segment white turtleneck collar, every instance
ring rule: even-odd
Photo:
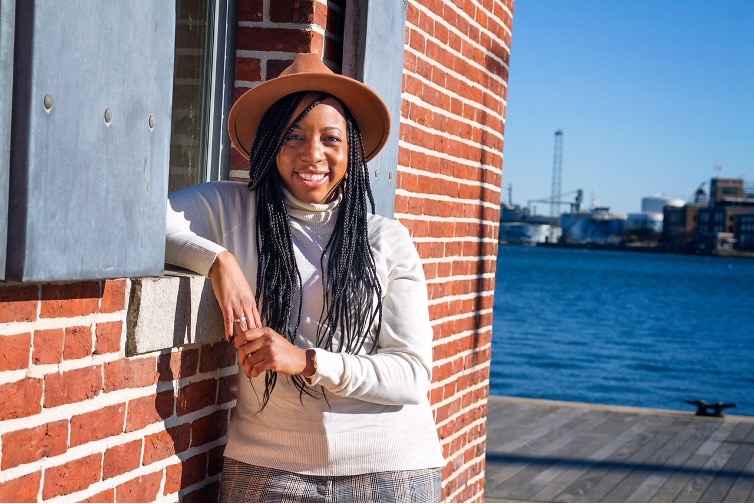
[[[297,198],[283,186],[283,191],[285,195],[288,207],[288,211],[290,218],[302,224],[315,227],[324,228],[331,228],[335,223],[337,219],[337,208],[342,199],[342,192],[339,190],[336,198],[328,203],[311,203],[305,202]]]

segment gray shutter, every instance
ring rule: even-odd
[[[352,0],[347,3],[347,26],[344,38],[344,73],[359,79],[377,91],[386,103],[390,111],[392,119],[391,131],[387,142],[380,154],[368,163],[370,170],[370,180],[375,199],[376,213],[388,217],[393,217],[396,183],[396,172],[398,161],[401,98],[403,69],[404,38],[407,4],[406,0]]]
[[[15,0],[0,0],[0,281],[5,278],[8,197],[10,150],[10,137],[11,105],[13,78],[13,50],[15,18]]]
[[[7,277],[19,281],[69,280],[158,274],[163,270],[165,215],[170,140],[175,31],[175,0],[143,1],[90,0],[25,0],[16,4],[16,35],[13,104]]]

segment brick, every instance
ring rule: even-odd
[[[239,3],[237,9],[237,16],[239,21],[263,21],[263,0],[246,0]]]
[[[222,472],[224,460],[224,452],[225,446],[218,446],[208,451],[208,476],[213,476]]]
[[[312,47],[313,32],[295,29],[269,28],[260,28],[238,27],[237,32],[237,49],[244,50],[271,51],[300,52],[308,52]]]
[[[179,391],[176,403],[176,412],[179,416],[191,412],[196,411],[205,407],[215,404],[217,388],[217,380],[213,379],[210,379],[192,383],[184,387]]]
[[[198,503],[209,502],[218,502],[219,496],[219,484],[215,482],[201,488],[185,495],[181,499],[182,502],[192,503],[194,502]]]
[[[109,313],[123,310],[125,306],[126,279],[110,279],[105,281],[99,311],[102,313]]]
[[[48,330],[40,330],[34,331],[33,343],[32,362],[35,364],[56,364],[62,361],[64,337],[64,329],[52,329]]]
[[[251,58],[237,58],[235,65],[235,77],[237,80],[252,81],[261,81],[261,67],[259,59]]]
[[[96,340],[94,353],[97,354],[116,352],[120,351],[120,347],[122,328],[122,321],[117,321],[115,322],[105,322],[97,323],[96,328]]]
[[[281,72],[291,64],[292,60],[281,60],[271,59],[267,60],[266,67],[266,73],[267,79],[273,78],[278,76]]]
[[[3,399],[0,403],[0,421],[5,420],[29,416],[41,412],[42,384],[41,379],[27,378],[11,383],[0,385],[0,395]]]
[[[236,363],[236,358],[237,352],[235,348],[231,343],[225,342],[221,342],[211,345],[204,345],[201,350],[200,372],[208,372],[217,369],[232,366]]]
[[[164,420],[173,415],[174,396],[172,391],[165,391],[158,394],[132,400],[128,402],[126,424],[126,432],[129,432],[140,429],[150,424]]]
[[[226,434],[227,430],[228,422],[227,410],[219,410],[207,416],[199,418],[192,423],[191,432],[191,447],[199,446],[219,439]]]
[[[84,326],[76,326],[74,327],[69,327],[65,329],[65,336],[63,354],[63,359],[76,359],[85,357],[91,354],[92,350],[92,336],[90,327]]]
[[[28,429],[6,433],[2,435],[2,444],[3,448],[1,469],[5,470],[23,464],[33,462],[42,458],[62,454],[67,450],[68,430],[68,420],[63,420]]]
[[[56,496],[65,495],[81,490],[100,480],[102,460],[102,454],[98,453],[74,460],[60,466],[49,468],[45,471],[45,478],[43,492],[43,498],[46,500]]]
[[[157,372],[156,370],[157,362],[155,357],[139,359],[130,359],[128,358],[108,363],[104,365],[104,387],[105,391],[111,391],[126,388],[144,387],[153,384],[157,382]]]
[[[271,21],[279,23],[292,23],[311,24],[314,20],[314,15],[315,9],[313,0],[295,0],[291,2],[283,2],[279,1],[270,3],[269,15]]]
[[[236,399],[238,392],[238,382],[239,374],[234,374],[236,375],[227,376],[220,379],[217,404],[222,404]]]
[[[197,372],[199,357],[199,348],[186,349],[176,352],[161,354],[158,359],[158,369],[159,381],[171,381],[192,376]]]
[[[146,436],[144,440],[144,450],[142,462],[143,465],[148,465],[154,462],[182,452],[189,448],[191,429],[191,424],[186,423],[154,434]]]
[[[115,491],[116,495],[116,502],[151,502],[155,501],[159,490],[162,479],[162,470],[151,474],[144,475],[126,482],[116,487]]]
[[[115,489],[108,489],[93,495],[86,499],[81,502],[88,503],[111,503],[115,502]]]
[[[29,502],[36,502],[41,478],[41,472],[36,472],[12,480],[0,483],[0,502],[14,503]]]
[[[57,317],[70,317],[88,315],[97,312],[101,290],[101,286],[99,282],[79,282],[81,283],[59,285],[55,284],[42,285],[40,316],[44,318]]]
[[[171,465],[166,468],[166,473],[164,494],[169,495],[177,492],[182,489],[199,482],[206,477],[207,456],[205,452],[195,456],[176,464]]]
[[[128,443],[107,449],[104,455],[103,466],[103,479],[107,479],[137,468],[140,464],[142,440],[138,439]]]
[[[0,335],[0,371],[4,371],[22,369],[28,367],[31,344],[31,333],[24,333],[13,335]]]
[[[118,404],[83,414],[74,416],[71,420],[71,433],[70,446],[75,446],[92,441],[116,435],[123,432],[123,428],[125,413],[125,404]]]
[[[39,288],[35,286],[15,286],[13,287],[4,287],[0,288],[0,323],[9,322],[26,322],[36,320],[37,314],[38,292]]]
[[[70,403],[79,402],[93,397],[99,394],[102,389],[101,366],[90,367],[73,370],[62,373],[49,374],[45,376],[44,383],[45,387],[44,406],[48,408]]]

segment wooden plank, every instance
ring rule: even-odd
[[[516,495],[524,498],[531,494],[524,491],[515,492],[510,490],[518,487],[521,482],[527,482],[555,462],[546,463],[547,459],[569,453],[569,448],[580,435],[591,430],[608,421],[611,416],[606,412],[589,412],[588,415],[575,417],[564,423],[561,428],[553,430],[517,451],[517,454],[524,455],[526,459],[531,458],[531,462],[523,462],[519,464],[502,464],[498,467],[494,467],[488,462],[486,471],[490,480],[485,494],[510,498]],[[538,458],[546,460],[544,464],[537,461]]]
[[[526,424],[534,419],[556,411],[559,408],[555,406],[539,405],[524,403],[515,403],[511,402],[506,404],[496,401],[495,409],[491,412],[488,401],[488,411],[487,428],[488,432],[493,430],[501,432],[512,428],[516,428]]]
[[[708,439],[700,445],[698,449],[681,465],[683,466],[669,476],[664,483],[651,499],[652,502],[668,502],[673,501],[676,497],[690,481],[697,470],[701,469],[711,458],[736,425],[736,423],[727,421],[718,420],[720,427],[712,433]]]
[[[499,397],[489,396],[487,405],[489,418],[493,418],[500,421],[506,417],[509,417],[522,411],[531,409],[532,405],[527,403],[510,401]]]
[[[582,501],[587,500],[634,501],[715,501],[740,502],[754,499],[754,423],[751,418],[727,416],[725,420],[705,419],[666,411],[547,401],[491,396],[488,405],[487,448],[488,452],[485,500],[490,501]],[[501,454],[500,462],[495,462],[494,454]]]
[[[700,498],[699,502],[720,502],[724,501],[738,479],[748,477],[744,473],[747,464],[752,458],[754,451],[754,447],[745,445],[739,445],[720,473],[716,474],[711,482]],[[749,474],[748,478],[754,478],[754,474]]]
[[[661,469],[663,465],[678,449],[689,441],[698,427],[693,418],[678,418],[672,422],[668,429],[667,442],[661,444],[663,436],[658,436],[651,442],[654,444],[652,452],[620,481],[600,500],[612,502],[622,502],[627,501],[634,491],[646,480]]]
[[[537,462],[531,464],[508,481],[505,486],[505,496],[516,499],[529,499],[543,488],[573,460],[579,460],[590,456],[596,448],[605,444],[608,440],[608,436],[591,434],[586,429],[574,436],[557,443],[545,454],[541,456]],[[589,420],[604,423],[609,423],[611,419],[609,413],[601,412],[589,412]]]
[[[608,432],[604,442],[588,456],[587,460],[591,462],[596,463],[607,458],[615,453],[619,453],[643,434],[652,422],[651,416],[617,414],[625,419],[631,417],[632,423],[617,421],[612,424],[616,430],[613,434]],[[543,472],[532,481],[536,484],[543,484],[542,488],[533,496],[533,500],[540,501],[554,501],[556,496],[587,471],[588,467],[569,467],[564,464],[559,464]]]
[[[557,427],[558,420],[565,416],[569,418],[586,414],[584,410],[558,408],[552,411],[538,412],[535,409],[533,414],[519,419],[517,425],[508,425],[502,428],[496,424],[488,424],[487,431],[487,438],[495,440],[494,444],[497,450],[503,452],[509,452],[518,449],[532,439],[540,436],[552,429]]]
[[[591,468],[581,477],[555,497],[560,501],[571,501],[575,500],[590,501],[599,501],[622,480],[634,467],[655,452],[658,446],[664,445],[673,435],[671,429],[675,419],[671,417],[650,417],[653,421],[646,432],[636,437],[623,450],[619,451],[607,461],[612,465],[598,464]]]
[[[688,502],[693,501],[700,501],[708,490],[712,491],[712,499],[716,493],[722,493],[715,501],[722,500],[735,479],[719,474],[725,467],[736,462],[732,459],[741,443],[752,429],[751,425],[738,423],[734,428],[730,435],[705,465],[702,471],[699,471],[676,497],[676,501]],[[711,489],[712,483],[718,479],[718,486]]]
[[[754,429],[744,442],[744,446],[748,447],[752,455],[747,463],[744,467],[741,475],[736,480],[723,499],[724,502],[748,502],[754,500]]]
[[[638,485],[634,492],[625,499],[627,502],[648,502],[661,487],[673,472],[673,467],[678,466],[687,461],[712,434],[716,430],[720,427],[720,423],[716,421],[708,421],[697,419],[692,417],[692,433],[688,440],[684,443],[675,451],[671,453],[669,458],[661,465],[667,469],[659,473],[653,474]]]

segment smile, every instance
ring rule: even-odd
[[[293,172],[304,181],[310,184],[320,184],[325,182],[328,178],[328,172],[321,173],[303,172]]]

